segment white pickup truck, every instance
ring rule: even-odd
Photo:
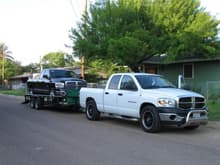
[[[153,133],[159,131],[162,125],[170,124],[179,126],[190,129],[198,128],[202,124],[207,124],[208,120],[207,114],[209,113],[205,103],[205,98],[201,95],[197,93],[177,88],[161,76],[156,74],[136,73],[120,73],[116,74],[113,74],[109,79],[106,85],[105,89],[97,88],[81,88],[80,93],[80,106],[85,109],[86,117],[90,120],[96,120],[100,119],[100,114],[105,113],[116,116],[139,119],[142,127],[144,131]]]

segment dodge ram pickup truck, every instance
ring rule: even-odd
[[[160,75],[143,73],[121,73],[117,74],[113,74],[109,79],[104,89],[94,88],[81,88],[80,93],[80,106],[85,109],[87,119],[92,120],[96,120],[100,119],[100,113],[106,113],[114,117],[131,118],[138,119],[144,131],[153,133],[160,131],[161,125],[169,124],[179,126],[190,129],[198,128],[202,124],[207,124],[208,120],[208,110],[205,103],[205,98],[201,95],[197,93],[177,88],[161,76]]]
[[[37,79],[29,79],[27,82],[27,93],[25,96],[25,101],[26,103],[30,102],[30,104],[31,108],[40,109],[44,106],[47,105],[53,106],[62,105],[73,107],[79,106],[79,91],[81,87],[86,87],[87,83],[83,80],[77,77],[77,76],[73,71],[65,69],[55,69],[51,68],[49,69],[44,69],[40,74],[39,78]]]

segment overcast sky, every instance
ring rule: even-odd
[[[21,62],[23,66],[32,62],[34,63],[40,61],[40,57],[50,52],[62,51],[67,52],[72,50],[65,48],[65,44],[72,44],[68,36],[68,32],[71,27],[76,27],[76,24],[80,19],[83,9],[84,4],[84,0],[0,0],[0,42],[4,42],[9,48],[13,53],[13,56],[16,60]],[[201,5],[207,9],[211,14],[217,16],[220,20],[220,0],[202,0]],[[92,0],[87,1],[92,2]]]

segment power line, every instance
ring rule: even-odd
[[[78,15],[79,11],[77,12],[77,10],[75,8],[73,4],[72,0],[69,1],[72,8],[72,9],[76,18],[80,18],[80,16]],[[77,9],[79,9],[79,5],[77,5]],[[75,2],[76,2],[76,1]],[[78,2],[78,1],[77,1]],[[77,4],[78,4],[78,3]]]

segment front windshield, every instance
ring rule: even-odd
[[[51,78],[77,78],[77,76],[73,71],[65,70],[51,70],[50,72]]]
[[[143,89],[161,88],[175,88],[175,86],[170,82],[162,77],[154,75],[137,75],[135,76],[137,80]]]

